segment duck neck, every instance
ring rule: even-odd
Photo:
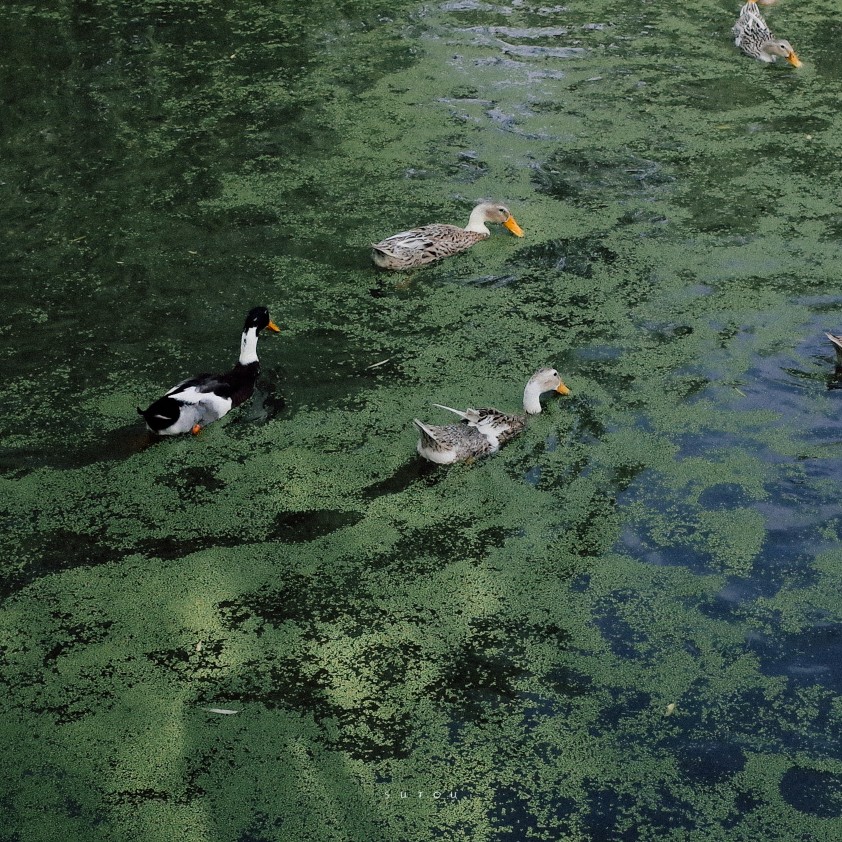
[[[465,229],[467,231],[474,232],[486,236],[490,236],[490,231],[485,224],[484,211],[483,206],[477,206],[471,213],[468,224]]]
[[[241,349],[239,359],[239,363],[244,366],[249,365],[258,361],[256,350],[257,346],[258,332],[257,328],[250,327],[243,332],[241,342]]]
[[[540,401],[541,386],[531,381],[525,386],[523,403],[526,413],[530,415],[541,414],[542,408]]]

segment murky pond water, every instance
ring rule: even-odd
[[[17,1],[1,8],[4,342],[2,652],[5,687],[2,839],[17,840],[583,840],[837,840],[842,832],[842,602],[840,381],[824,331],[842,329],[840,26],[804,0],[784,0],[767,12],[773,30],[792,41],[806,66],[765,66],[738,55],[729,37],[738,4],[477,2],[214,3],[209,0],[67,3]],[[254,400],[197,436],[150,443],[135,412],[185,375],[233,363],[245,312],[264,303],[284,332],[260,339],[263,371]],[[488,460],[441,470],[418,462],[412,417],[445,421],[432,404],[517,406],[528,374],[547,362],[559,369],[574,395],[550,401],[524,434]],[[527,233],[520,241],[501,230],[469,252],[406,277],[374,271],[367,244],[417,223],[464,222],[477,199],[504,199]]]

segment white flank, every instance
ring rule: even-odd
[[[179,416],[175,423],[160,433],[166,435],[175,435],[190,432],[196,424],[203,426],[217,420],[229,412],[232,406],[231,398],[224,398],[212,392],[204,392],[192,386],[182,391],[178,391],[179,387],[176,387],[167,394],[181,403]]]

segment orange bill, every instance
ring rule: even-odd
[[[202,428],[200,424],[196,423],[191,429],[191,433],[194,435],[198,435],[201,432]]]
[[[786,57],[788,62],[792,65],[797,68],[802,66],[802,63],[794,51],[791,51]]]
[[[270,321],[267,326],[268,328],[269,329],[275,332],[281,332],[280,329],[274,322]]]
[[[503,224],[510,232],[519,237],[524,237],[524,232],[520,227],[515,220],[513,216],[510,215]]]
[[[568,387],[564,383],[560,383],[556,388],[557,392],[563,395],[570,395],[571,393]]]

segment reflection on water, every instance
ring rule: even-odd
[[[350,3],[326,10],[284,3],[106,2],[90,5],[16,3],[0,11],[3,46],[2,272],[6,281],[3,490],[3,657],[7,684],[5,822],[9,839],[418,839],[838,839],[840,606],[838,368],[823,332],[842,330],[836,43],[820,9],[796,4],[768,9],[804,58],[805,68],[764,67],[737,54],[728,34],[734,9],[603,2],[557,6],[534,2]],[[199,365],[228,367],[245,309],[266,303],[283,333],[260,348],[263,374],[254,400],[197,436],[154,443],[138,423],[135,406]],[[572,389],[494,457],[443,470],[417,460],[412,422],[433,404],[518,406],[525,376],[551,362]],[[368,244],[422,222],[460,222],[479,198],[506,200],[527,234],[522,241],[497,233],[467,253],[397,280],[373,271]],[[459,791],[457,799],[383,798],[397,789]],[[237,717],[206,717],[208,705],[239,710]]]

